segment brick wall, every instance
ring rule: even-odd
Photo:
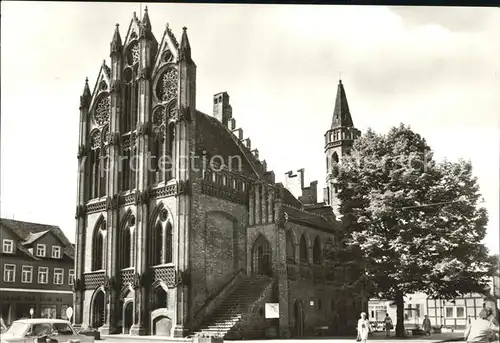
[[[245,206],[206,195],[196,191],[196,183],[193,187],[192,217],[191,228],[192,232],[191,241],[191,285],[193,293],[192,306],[194,314],[201,308],[209,297],[221,289],[237,271],[246,267],[245,249],[246,245],[246,226],[248,213]]]

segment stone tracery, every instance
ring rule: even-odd
[[[90,145],[92,150],[95,150],[100,148],[101,144],[101,132],[100,130],[96,130],[91,133],[91,137],[90,139],[91,143]]]
[[[156,90],[158,99],[162,101],[167,101],[176,97],[178,85],[178,71],[174,68],[170,68],[161,75],[158,81]]]
[[[138,42],[136,41],[131,44],[129,48],[127,57],[127,61],[129,65],[134,65],[139,62],[140,54],[140,48]]]
[[[94,118],[96,122],[99,126],[103,126],[109,122],[110,106],[110,100],[109,96],[103,96],[98,100],[95,111]]]

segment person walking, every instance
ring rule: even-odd
[[[425,315],[424,318],[422,326],[423,326],[423,329],[426,335],[430,336],[431,332],[431,323],[429,318],[428,315]]]
[[[357,328],[357,341],[364,343],[367,341],[369,330],[370,332],[370,324],[366,316],[366,312],[361,312],[360,317],[358,321]]]
[[[389,315],[390,314],[386,313],[386,316],[384,320],[385,331],[386,333],[386,337],[390,337],[390,332],[393,328],[393,324],[392,320]]]
[[[495,325],[493,321],[494,319],[493,311],[489,308],[484,308],[479,315],[479,319],[473,320],[470,325],[469,324],[464,333],[464,340],[468,343],[484,343],[494,341],[495,337],[499,332],[499,327]]]

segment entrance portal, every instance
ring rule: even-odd
[[[262,235],[256,239],[252,251],[252,270],[254,275],[267,276],[272,276],[271,249],[269,241]]]
[[[96,329],[104,325],[105,315],[104,311],[105,309],[105,298],[104,294],[100,289],[95,295],[92,304],[92,311],[91,326]]]
[[[124,310],[123,308],[124,313],[123,318],[123,332],[124,334],[128,334],[133,323],[133,303],[134,302],[130,301],[124,305]]]
[[[295,301],[294,308],[295,315],[295,319],[296,335],[300,337],[304,335],[304,315],[302,303],[301,301]]]

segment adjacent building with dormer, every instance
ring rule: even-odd
[[[123,41],[117,24],[110,46],[110,63],[103,62],[92,90],[87,79],[80,101],[78,199],[76,209],[76,232],[74,318],[75,326],[98,328],[103,334],[122,333],[136,335],[185,336],[200,332],[216,332],[227,337],[299,337],[328,332],[332,334],[354,334],[359,311],[368,307],[360,288],[361,272],[342,243],[346,230],[335,217],[336,187],[330,166],[342,158],[359,134],[353,125],[343,85],[339,83],[332,125],[325,131],[325,145],[327,184],[324,201],[317,201],[317,182],[304,185],[304,170],[287,173],[285,184],[275,182],[274,174],[236,122],[227,92],[218,92],[213,97],[213,113],[209,115],[196,110],[196,67],[185,27],[179,43],[168,24],[159,42],[153,34],[149,14],[146,8],[142,20],[134,14]]]
[[[66,318],[66,309],[72,306],[73,302],[72,287],[74,279],[74,248],[60,228],[56,226],[25,222],[1,218],[0,225],[1,257],[0,262],[1,273],[0,288],[1,315],[7,325],[20,318],[31,318],[30,309],[33,309],[33,318]]]

